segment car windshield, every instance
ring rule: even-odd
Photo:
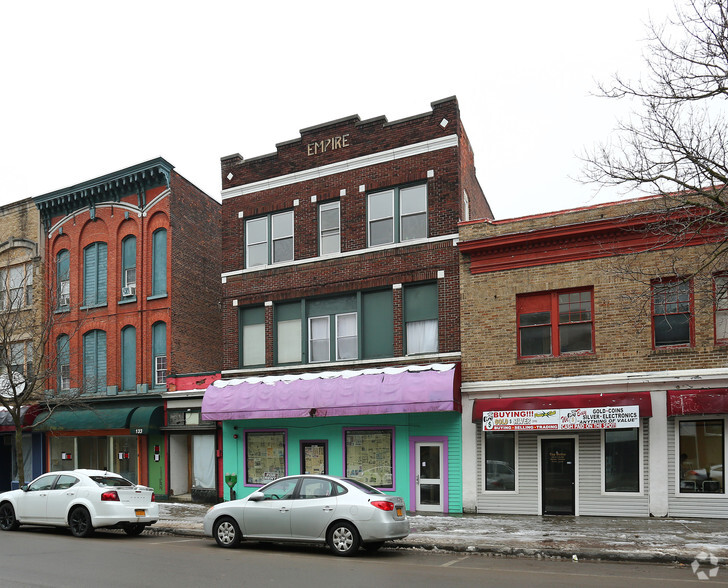
[[[379,495],[383,495],[384,493],[368,485],[354,479],[348,478],[344,478],[343,480],[367,494]]]
[[[134,484],[128,480],[120,477],[110,476],[91,476],[91,478],[98,486],[103,487],[111,486],[112,487],[125,487],[134,486]]]

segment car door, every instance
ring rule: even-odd
[[[244,536],[251,537],[289,539],[291,535],[291,510],[298,479],[283,479],[272,483],[262,489],[263,499],[254,501],[246,501],[243,514]]]
[[[314,539],[318,538],[325,539],[325,531],[337,508],[336,487],[330,480],[319,478],[303,478],[298,491],[298,497],[293,503],[291,513],[291,535],[293,539]]]
[[[52,489],[47,492],[46,511],[46,516],[49,523],[58,524],[64,524],[66,521],[66,515],[69,503],[76,497],[77,491],[76,485],[80,481],[77,477],[65,474],[59,476]]]
[[[18,498],[17,511],[18,519],[22,522],[47,523],[47,500],[48,494],[58,476],[55,474],[47,474],[38,478],[29,484],[23,494]]]

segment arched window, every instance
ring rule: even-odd
[[[153,387],[162,387],[166,386],[167,366],[166,326],[165,322],[156,322],[152,328],[152,333]]]
[[[132,298],[136,296],[136,236],[130,235],[123,239],[122,244],[122,261],[121,290],[122,298]]]
[[[103,242],[98,242],[88,245],[84,250],[84,306],[102,306],[106,304],[107,300],[107,244]]]
[[[132,326],[125,326],[121,332],[121,387],[122,391],[134,391],[136,388],[136,329]]]
[[[107,385],[106,378],[106,369],[107,365],[106,356],[106,332],[99,330],[94,330],[87,333],[83,336],[83,362],[84,392],[88,393],[105,394]]]
[[[167,282],[167,230],[162,228],[154,231],[152,239],[152,296],[162,296],[167,294],[166,288]]]
[[[56,291],[57,301],[56,308],[61,309],[67,309],[70,305],[70,255],[68,250],[64,249],[57,254],[56,265],[57,263],[56,274]]]
[[[68,335],[62,334],[57,339],[58,384],[58,389],[62,391],[70,389],[70,352],[69,339]]]

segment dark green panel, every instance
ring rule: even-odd
[[[393,356],[393,304],[392,289],[382,291],[368,292],[362,294],[362,351],[364,359]]]
[[[241,309],[240,313],[241,321],[240,319],[241,325],[248,325],[264,323],[265,321],[265,308],[261,306],[260,307],[256,307]]]
[[[136,389],[136,329],[132,326],[126,326],[122,331],[122,355],[121,359],[122,363],[122,390],[127,391]]]
[[[404,321],[408,322],[434,319],[438,319],[438,300],[437,283],[432,283],[428,284],[421,284],[404,287]]]
[[[167,270],[167,233],[166,229],[159,229],[153,233],[153,247],[152,290],[152,295],[159,295],[166,294]]]
[[[278,304],[275,306],[276,320],[279,321],[293,320],[301,317],[301,306],[300,302],[295,302],[293,303]]]
[[[355,294],[343,296],[332,298],[310,300],[307,303],[307,316],[309,317],[338,314],[352,312],[356,312],[357,308],[357,298]]]

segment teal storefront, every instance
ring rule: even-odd
[[[461,424],[459,393],[459,372],[457,364],[370,369],[359,372],[328,372],[324,375],[282,376],[216,382],[207,389],[202,408],[203,420],[222,420],[222,472],[238,476],[234,489],[237,498],[246,496],[264,484],[283,476],[303,473],[353,477],[389,493],[403,497],[409,511],[452,513],[462,513]],[[225,488],[225,498],[230,499],[230,488]]]

